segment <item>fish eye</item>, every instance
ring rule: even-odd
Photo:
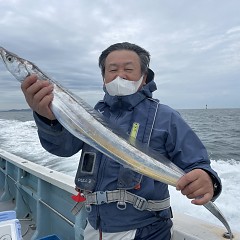
[[[9,56],[6,56],[7,61],[11,63],[15,60],[14,59],[12,56],[8,55]]]

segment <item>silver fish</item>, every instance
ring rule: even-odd
[[[2,59],[10,73],[19,81],[22,82],[28,76],[32,74],[37,75],[39,80],[47,80],[54,85],[53,93],[54,97],[50,107],[55,116],[62,125],[71,133],[78,138],[90,145],[119,163],[137,172],[161,182],[174,186],[176,186],[177,181],[186,173],[164,156],[158,153],[119,130],[110,122],[99,113],[81,99],[63,87],[58,83],[50,78],[37,67],[36,65],[29,61],[19,57],[15,54],[8,51],[0,46],[0,54]],[[207,209],[223,223],[232,239],[232,232],[228,223],[223,215],[213,202],[211,201],[204,205]]]

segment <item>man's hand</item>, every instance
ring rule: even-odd
[[[54,115],[49,107],[53,99],[53,95],[52,93],[53,89],[53,85],[47,81],[38,80],[36,75],[31,75],[25,79],[21,85],[21,88],[25,96],[25,98],[28,104],[32,110],[36,112],[40,115],[51,120],[52,120],[56,119]]]
[[[212,198],[214,194],[213,184],[211,178],[207,172],[201,169],[195,169],[186,174],[177,182],[176,189],[181,191],[182,194],[187,196],[190,199],[195,199],[191,201],[192,203],[198,205],[202,205],[210,201]]]

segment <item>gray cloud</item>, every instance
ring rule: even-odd
[[[154,96],[158,97],[163,102],[177,108],[203,108],[207,102],[211,107],[240,107],[240,103],[237,90],[240,89],[239,75],[240,53],[240,19],[239,15],[240,1],[234,0],[228,2],[208,0],[198,1],[185,0],[177,1],[147,1],[127,0],[117,1],[103,0],[89,1],[85,0],[59,1],[35,1],[33,5],[31,0],[0,0],[0,45],[21,56],[36,63],[42,70],[68,88],[92,104],[102,97],[102,80],[98,66],[98,57],[103,49],[116,42],[129,41],[140,45],[148,50],[152,55],[151,67],[155,72],[158,89]],[[8,109],[17,106],[26,106],[19,84],[6,71],[4,67],[0,62],[0,109]]]

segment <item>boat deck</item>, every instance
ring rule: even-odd
[[[24,240],[31,240],[32,236],[33,236],[36,229],[35,224],[35,223],[32,219],[27,216],[25,217],[27,218],[19,219],[18,219],[21,225],[21,231],[23,239]],[[12,210],[16,209],[15,208],[15,202],[13,201],[3,201],[5,202],[0,202],[0,212]],[[2,196],[3,192],[4,191],[0,190],[0,196]]]

